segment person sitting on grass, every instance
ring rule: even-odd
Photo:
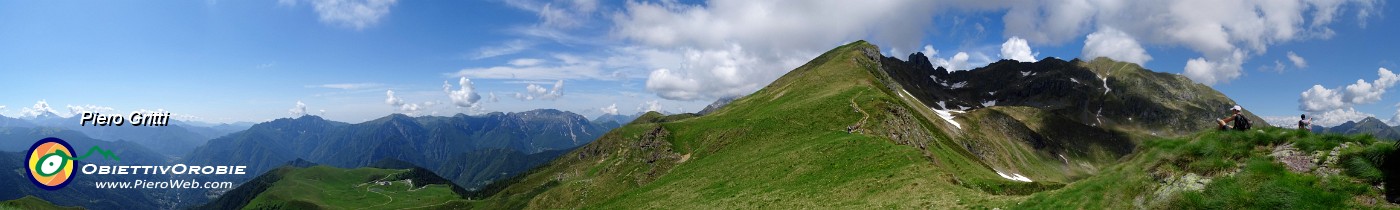
[[[1298,121],[1298,128],[1299,130],[1308,131],[1310,132],[1311,120],[1307,118],[1305,114],[1304,114],[1299,117],[1303,118]]]
[[[1228,117],[1216,120],[1219,129],[1222,130],[1233,129],[1242,131],[1250,129],[1251,125],[1248,118],[1241,114],[1242,107],[1237,105],[1230,108],[1232,114]]]

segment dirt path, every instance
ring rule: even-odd
[[[366,186],[366,190],[370,192],[378,194],[385,197],[389,198],[389,200],[383,203],[372,206],[365,207],[356,209],[371,209],[374,207],[386,205],[393,202],[394,198],[391,196],[378,192],[371,190],[371,188],[375,185],[369,185],[371,186]]]
[[[865,91],[863,90],[852,97],[849,101],[851,103],[851,107],[855,109],[855,110],[863,115],[863,116],[856,124],[852,126],[847,128],[847,133],[851,133],[861,128],[867,121],[870,115],[861,109],[855,99],[862,95]]]

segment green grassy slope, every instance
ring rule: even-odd
[[[1017,205],[1024,208],[1081,209],[1126,209],[1146,207],[1156,209],[1250,209],[1271,208],[1294,209],[1394,209],[1400,206],[1387,203],[1382,187],[1392,189],[1396,187],[1400,154],[1396,154],[1396,144],[1377,140],[1367,135],[1346,136],[1320,135],[1277,128],[1269,128],[1247,132],[1225,131],[1208,131],[1180,138],[1149,140],[1140,150],[1121,163],[1104,170],[1100,174],[1069,185],[1063,188],[1033,195]],[[1278,156],[1289,148],[1301,152],[1301,157]],[[1289,169],[1294,163],[1303,166],[1296,169]]]
[[[1206,131],[1180,139],[1158,139],[1149,128],[1087,125],[1061,114],[1030,107],[996,106],[954,115],[955,127],[905,91],[880,69],[878,48],[862,41],[838,47],[783,76],[765,88],[706,115],[661,115],[653,112],[522,176],[486,187],[485,198],[471,203],[472,207],[548,209],[569,208],[831,208],[1037,208],[1054,207],[1086,209],[1260,207],[1315,207],[1319,205],[1350,205],[1354,207],[1385,207],[1384,202],[1372,206],[1380,192],[1369,188],[1395,173],[1385,172],[1382,161],[1390,152],[1363,137],[1317,136],[1284,133],[1276,128],[1266,128],[1260,133]],[[1349,141],[1352,149],[1338,149],[1340,164],[1320,164],[1340,169],[1344,175],[1326,176],[1304,172],[1281,172],[1266,151],[1286,143],[1307,152],[1326,150]],[[1189,97],[1193,94],[1219,95],[1214,90],[1191,91],[1194,87],[1182,88],[1172,97]],[[1176,110],[1215,109],[1187,104],[1158,104]],[[1221,181],[1199,184],[1199,190],[1174,190],[1199,181],[1201,177]],[[997,172],[1025,176],[1034,182],[1011,181]],[[1142,88],[1114,87],[1132,93],[1153,94]],[[1101,72],[1118,76],[1129,77],[1129,73]],[[1090,69],[1104,60],[1085,64]],[[1132,99],[1144,104],[1149,99]],[[1177,125],[1190,122],[1162,122]]]
[[[837,48],[792,71],[765,88],[702,117],[647,115],[519,179],[492,198],[478,203],[482,207],[518,208],[628,207],[633,208],[660,208],[678,206],[704,208],[899,207],[968,207],[990,202],[1001,203],[1015,198],[981,193],[985,191],[1007,194],[1029,193],[1025,189],[1054,188],[1040,183],[1022,183],[1004,179],[934,126],[924,115],[927,110],[910,105],[883,85],[876,62],[867,54],[878,54],[878,49],[862,41]]]
[[[282,178],[251,200],[243,209],[359,209],[363,208],[376,209],[400,209],[405,208],[450,209],[461,208],[462,198],[446,181],[436,178],[443,183],[427,184],[424,179],[411,178],[415,169],[403,169],[399,170],[368,168],[344,169],[325,166],[316,166],[292,170],[282,173]]]

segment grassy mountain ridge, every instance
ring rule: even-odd
[[[979,194],[983,190],[1003,192],[1016,188],[1037,188],[1038,184],[1021,183],[1003,179],[946,135],[933,128],[933,123],[915,113],[918,109],[908,105],[880,81],[878,65],[869,55],[878,55],[878,49],[864,42],[857,42],[837,48],[790,72],[763,89],[704,116],[647,114],[627,125],[606,134],[593,143],[575,150],[522,178],[490,199],[477,203],[485,207],[526,208],[622,207],[653,208],[680,206],[708,208],[855,206],[880,207],[958,206],[961,194]],[[978,199],[1005,199],[998,196],[984,197]]]
[[[76,209],[84,209],[80,207],[75,207],[59,206],[34,196],[25,196],[17,199],[0,202],[0,210],[20,209],[27,210],[53,210]]]
[[[1240,185],[1241,181],[1201,184],[1203,192],[1236,192],[1230,196],[1204,197],[1192,190],[1178,191],[1174,186],[1200,179],[1180,178],[1190,173],[1226,180],[1248,178],[1315,179],[1306,172],[1277,172],[1278,164],[1258,155],[1257,146],[1295,145],[1303,151],[1321,151],[1349,141],[1352,147],[1344,164],[1320,164],[1356,176],[1329,176],[1339,180],[1382,180],[1384,164],[1374,160],[1386,156],[1369,141],[1337,136],[1293,137],[1212,130],[1211,118],[1222,117],[1231,100],[1218,92],[1175,75],[1156,73],[1102,59],[1089,62],[1046,60],[1036,63],[1001,62],[969,72],[925,74],[896,67],[874,46],[860,40],[832,50],[791,71],[764,88],[705,115],[649,113],[531,172],[488,188],[490,197],[472,203],[473,207],[514,209],[603,208],[951,208],[955,209],[1008,207],[1131,208],[1209,207],[1217,202],[1241,201],[1254,192],[1298,191],[1274,202],[1302,206],[1344,204],[1365,207],[1386,207],[1334,198],[1358,195],[1373,200],[1379,192],[1349,185],[1343,193],[1319,194],[1318,185],[1265,182],[1261,185]],[[963,85],[945,84],[938,77],[962,78]],[[1247,113],[1266,132],[1280,132]],[[1164,136],[1185,136],[1201,140],[1163,140]],[[1010,78],[993,94],[994,80]],[[1142,196],[1164,188],[1163,198]],[[1241,178],[1231,178],[1224,173],[1238,170]],[[1313,195],[1326,195],[1326,199],[1301,199]],[[1271,206],[1267,203],[1248,203],[1248,207]],[[1220,142],[1246,138],[1238,144]],[[930,79],[928,83],[912,80],[920,77]]]
[[[198,208],[205,209],[338,209],[352,208],[393,209],[403,208],[456,209],[466,201],[461,199],[466,191],[447,180],[423,168],[391,169],[369,168],[344,169],[325,166],[298,167],[284,166],[264,174],[244,185],[234,189],[229,194]]]

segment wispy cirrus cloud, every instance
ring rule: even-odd
[[[310,4],[312,8],[318,15],[321,22],[329,24],[361,30],[377,24],[386,16],[390,13],[390,8],[396,4],[399,0],[304,0],[300,1],[296,0],[278,0],[279,6],[295,7],[302,2]]]
[[[472,55],[468,58],[475,60],[489,58],[518,53],[533,47],[537,43],[519,39],[507,41],[496,46],[489,46],[480,48]]]
[[[374,88],[383,86],[383,84],[375,83],[334,83],[330,84],[310,85],[304,86],[307,88],[325,88],[347,90],[358,90],[363,89]]]

